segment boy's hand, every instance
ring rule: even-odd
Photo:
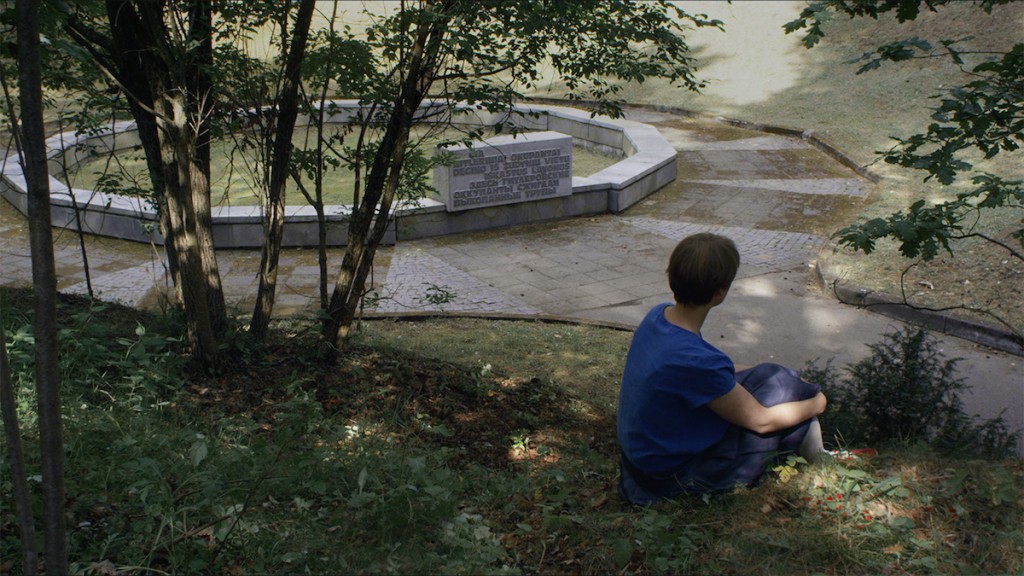
[[[822,392],[818,392],[818,393],[813,399],[820,407],[817,412],[816,416],[824,413],[827,407],[827,399]]]

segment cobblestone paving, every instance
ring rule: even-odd
[[[501,311],[519,314],[540,314],[541,311],[469,274],[420,248],[398,249],[393,257],[385,283],[375,291],[380,298],[378,305],[369,309],[378,312],[440,311],[453,312],[484,312]]]
[[[583,219],[543,226],[400,243],[395,247],[377,311],[437,310],[527,314],[586,315],[587,311],[625,305],[662,294],[668,298],[664,266],[673,245],[687,235],[705,230],[726,235],[736,240],[743,262],[739,277],[803,268],[813,261],[826,238],[806,232],[773,229],[773,225],[791,227],[792,217],[825,213],[831,200],[813,201],[814,197],[864,197],[867,183],[836,167],[836,163],[798,139],[775,136],[757,136],[720,141],[675,128],[664,128],[680,153],[680,179],[623,215]],[[430,297],[448,299],[444,304],[430,303]]]
[[[381,249],[385,279],[374,287],[378,301],[367,310],[392,313],[428,311],[523,314],[584,315],[590,310],[627,305],[657,296],[669,298],[664,272],[667,256],[679,238],[703,230],[732,236],[742,253],[741,277],[806,266],[826,240],[803,227],[808,216],[829,214],[837,198],[862,198],[868,185],[800,139],[728,128],[725,132],[662,114],[649,114],[643,119],[657,126],[679,151],[680,179],[621,215],[609,215],[482,233],[412,241]],[[104,298],[135,306],[167,285],[164,272],[148,246],[94,238],[88,240],[93,290]],[[319,273],[314,249],[283,253],[276,311],[283,314],[316,309]],[[254,293],[258,251],[225,251],[218,254],[226,295],[234,307],[249,308]],[[23,243],[24,225],[6,205],[0,217],[4,284],[31,282]],[[65,232],[56,242],[61,289],[84,294],[86,289],[76,237]],[[332,251],[332,270],[338,252]]]
[[[720,226],[658,220],[647,218],[624,218],[623,222],[644,230],[662,235],[675,241],[689,235],[700,232],[711,232],[729,237],[735,242],[740,252],[742,264],[738,274],[741,278],[769,271],[784,270],[805,266],[814,259],[825,239],[821,237],[810,234]]]
[[[139,305],[148,294],[148,290],[140,290],[140,287],[152,286],[158,283],[154,279],[163,277],[163,268],[156,263],[149,263],[114,271],[115,272],[93,274],[90,278],[94,295],[105,301],[115,302],[133,307]],[[63,292],[81,295],[88,295],[88,284],[83,281],[62,288]]]

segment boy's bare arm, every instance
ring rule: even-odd
[[[742,385],[736,384],[730,392],[708,403],[709,408],[728,422],[760,434],[768,433],[794,426],[824,412],[827,405],[827,401],[822,392],[810,399],[780,404],[770,407],[763,406]]]

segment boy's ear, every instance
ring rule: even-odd
[[[730,289],[731,285],[720,288],[715,292],[714,296],[713,301],[717,303],[720,303],[724,301]]]

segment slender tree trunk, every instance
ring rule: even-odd
[[[38,564],[34,525],[31,507],[30,492],[28,487],[23,446],[18,422],[14,386],[7,353],[2,317],[0,317],[0,418],[3,419],[8,458],[11,464],[12,482],[17,518],[17,525],[20,532],[23,553],[24,571],[27,576],[33,576],[38,573]],[[11,124],[11,136],[15,143],[16,152],[23,161],[20,129],[17,120],[17,113],[3,68],[0,65],[0,85],[4,94],[6,107]]]
[[[193,3],[190,12],[190,38],[194,40],[196,46],[185,75],[191,107],[196,116],[193,124],[195,143],[193,152],[188,158],[190,165],[190,182],[189,187],[196,216],[196,228],[203,274],[206,280],[207,304],[212,329],[218,342],[222,340],[227,327],[226,306],[214,243],[210,182],[211,165],[210,154],[211,132],[207,120],[213,107],[213,86],[208,70],[213,62],[213,38],[212,9],[209,0],[201,0]]]
[[[122,10],[123,6],[118,2],[108,2],[108,18],[111,28],[110,56],[113,68],[126,93],[128,106],[136,123],[136,128],[144,153],[157,211],[159,215],[159,229],[163,237],[168,271],[175,288],[175,302],[182,303],[180,285],[178,259],[175,250],[164,193],[167,187],[156,120],[152,112],[154,105],[153,90],[149,80],[153,70],[163,68],[153,51],[146,46],[140,36],[143,25],[134,11]],[[72,36],[85,45],[89,45],[83,29],[70,22],[68,28]]]
[[[209,307],[209,279],[202,263],[203,253],[197,228],[198,220],[192,188],[191,163],[178,161],[189,157],[194,140],[185,111],[186,103],[183,96],[179,93],[159,95],[156,100],[158,108],[162,113],[158,120],[161,145],[161,155],[164,160],[165,183],[178,183],[165,189],[164,197],[171,236],[166,240],[174,242],[174,251],[178,259],[178,278],[186,324],[186,337],[196,359],[205,365],[215,362],[218,356],[218,341]]]
[[[368,177],[363,199],[353,210],[345,255],[328,310],[328,318],[324,323],[323,338],[331,355],[346,344],[376,251],[390,223],[392,207],[399,188],[413,117],[430,88],[442,39],[447,30],[444,20],[420,24],[405,65],[405,75],[386,130],[377,150]]]
[[[335,68],[330,65],[325,74],[319,97],[319,105],[316,111],[317,145],[315,173],[315,200],[314,205],[317,213],[318,233],[319,296],[321,310],[327,310],[329,303],[328,276],[327,238],[328,232],[323,197],[323,185],[325,162],[324,130],[326,113],[325,104]],[[338,4],[334,2],[328,25],[332,39],[335,31],[335,23],[337,18]]]
[[[21,537],[24,567],[24,573],[29,576],[33,576],[38,573],[34,526],[31,507],[31,502],[25,467],[25,461],[17,415],[16,400],[13,388],[13,380],[8,359],[5,336],[2,322],[0,322],[0,412],[2,416],[7,447],[7,454],[10,464],[18,528]]]
[[[160,223],[170,270],[185,318],[187,340],[198,363],[208,365],[216,362],[226,323],[226,308],[213,242],[210,194],[208,115],[212,107],[211,83],[208,74],[212,59],[212,29],[211,0],[193,0],[188,4],[189,24],[187,29],[173,28],[174,38],[165,18],[166,2],[136,2],[128,0],[106,0],[106,6],[111,35],[107,39],[70,18],[67,27],[74,39],[114,76],[125,91],[138,126],[160,213]]]
[[[47,574],[66,574],[68,570],[66,534],[63,447],[59,385],[56,306],[56,278],[52,239],[50,201],[42,104],[39,17],[39,3],[31,0],[17,0],[19,80],[25,164],[23,168],[28,190],[28,214],[33,280],[35,324],[35,373],[41,448],[43,487],[43,523],[45,538],[44,565]]]
[[[285,203],[285,186],[288,178],[293,134],[298,112],[298,100],[301,66],[304,57],[310,24],[316,0],[302,0],[299,7],[287,57],[282,88],[278,98],[279,111],[274,138],[268,187],[268,202],[265,220],[265,235],[261,259],[258,290],[255,307],[250,325],[250,331],[258,341],[265,337],[272,315],[276,288],[280,252],[283,240]]]
[[[85,238],[87,233],[84,229],[81,216],[82,210],[75,195],[72,193],[68,195],[74,217],[74,231],[78,241],[79,252],[81,256],[83,274],[86,286],[87,297],[91,302],[96,298],[92,282],[88,253]],[[72,170],[69,169],[66,156],[62,155],[58,158],[60,166],[59,177],[70,190],[73,184],[72,179]],[[62,119],[58,123],[58,132],[62,134],[66,128]]]

